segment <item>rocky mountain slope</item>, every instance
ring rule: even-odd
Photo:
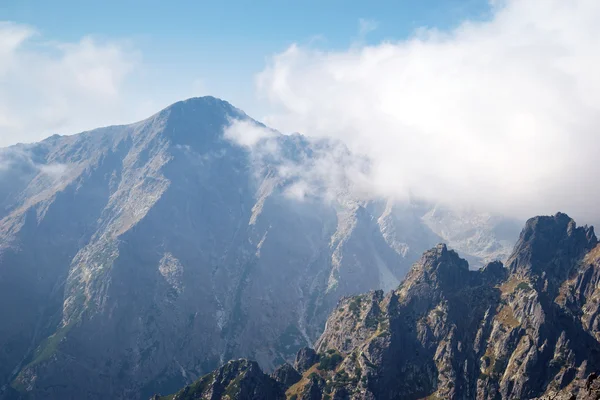
[[[384,200],[360,201],[349,196],[328,202],[310,198],[300,201],[287,197],[284,190],[295,182],[281,178],[276,160],[256,168],[249,150],[223,138],[223,130],[235,119],[262,126],[226,102],[208,96],[176,103],[148,119],[132,125],[108,127],[67,137],[55,136],[37,144],[19,145],[0,150],[0,305],[0,340],[0,397],[118,399],[148,398],[152,393],[175,391],[230,359],[240,357],[254,358],[267,371],[292,358],[298,349],[318,339],[328,315],[341,296],[396,287],[419,254],[442,239],[422,218],[431,208],[423,205],[399,205]],[[311,155],[311,144],[298,135],[273,134],[288,159],[305,159]],[[500,241],[488,224],[477,232],[480,250]],[[486,259],[484,250],[472,256]]]
[[[600,335],[598,318],[600,307],[600,247],[592,227],[579,227],[566,215],[561,213],[550,217],[537,217],[529,220],[505,266],[495,261],[476,271],[469,270],[467,263],[443,243],[426,252],[414,265],[401,285],[387,294],[377,291],[342,299],[328,320],[325,331],[315,345],[315,350],[305,349],[298,354],[295,368],[284,367],[286,379],[280,379],[281,374],[274,374],[271,380],[278,382],[286,396],[270,397],[255,393],[249,396],[242,392],[229,398],[244,399],[288,398],[295,399],[594,399],[600,398]],[[182,391],[171,397],[175,399],[211,399],[211,380],[204,380],[206,385],[199,391]]]

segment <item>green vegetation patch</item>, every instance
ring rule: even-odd
[[[528,282],[520,282],[516,287],[516,291],[520,290],[527,291],[533,290],[532,289]]]
[[[326,371],[334,370],[341,362],[343,358],[340,353],[335,350],[334,349],[332,353],[330,349],[326,354],[321,357],[318,367],[319,370]]]
[[[351,301],[349,305],[349,309],[353,314],[354,316],[358,317],[360,313],[361,307],[361,299],[360,297],[356,297]]]
[[[28,364],[28,367],[32,367],[48,360],[57,352],[59,344],[66,336],[71,329],[73,325],[69,324],[57,330],[57,332],[49,337],[43,341],[37,349],[34,355],[33,361]]]

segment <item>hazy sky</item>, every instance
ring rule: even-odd
[[[366,177],[346,169],[337,172],[365,192],[401,198],[411,195],[459,206],[468,206],[522,217],[561,210],[587,218],[600,218],[597,202],[600,191],[595,179],[600,142],[600,0],[391,1],[387,2],[331,1],[164,2],[104,1],[93,7],[86,2],[8,0],[0,4],[0,53],[0,145],[36,140],[53,133],[72,133],[88,128],[138,120],[171,103],[187,97],[209,94],[224,98],[270,126],[286,132],[298,131],[315,137],[340,140],[373,166]],[[340,162],[325,159],[311,176],[329,171]],[[256,146],[260,133],[251,128],[252,140],[241,140],[245,146]],[[233,137],[245,137],[241,126]]]

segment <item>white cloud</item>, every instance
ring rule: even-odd
[[[60,43],[49,41],[31,27],[9,22],[0,22],[0,147],[20,141],[25,142],[35,141],[55,133],[72,133],[113,123],[129,122],[143,116],[134,111],[129,103],[133,98],[124,95],[127,80],[140,65],[140,53],[124,42],[101,41],[87,36],[74,43]]]
[[[20,149],[13,148],[9,149],[0,149],[0,174],[11,169],[17,167],[24,170],[32,170],[36,169],[35,164],[31,158],[30,154]]]
[[[367,173],[369,166],[367,160],[349,152],[346,146],[341,142],[327,139],[309,138],[297,134],[286,137],[278,132],[249,120],[232,120],[229,126],[224,129],[224,138],[249,150],[257,175],[262,176],[269,171],[276,174],[283,186],[285,195],[296,200],[317,199],[328,202],[343,201],[349,195],[354,198],[366,199],[370,197]]]
[[[232,120],[229,126],[224,131],[224,137],[229,140],[246,147],[252,148],[257,146],[259,142],[268,143],[271,143],[264,140],[275,137],[277,133],[248,120]]]
[[[599,218],[597,203],[600,187],[595,183],[600,149],[600,37],[600,2],[593,0],[508,0],[493,3],[494,11],[490,21],[466,22],[451,32],[420,30],[410,39],[371,46],[353,46],[346,51],[323,51],[313,47],[294,45],[272,58],[257,80],[259,90],[279,112],[266,119],[266,123],[282,131],[300,131],[306,134],[343,141],[356,154],[367,156],[371,163],[368,179],[373,195],[400,197],[412,195],[447,204],[477,208],[522,217],[562,210],[583,218]]]
[[[68,165],[60,163],[46,163],[34,160],[32,154],[29,149],[16,147],[4,148],[0,149],[0,179],[6,173],[15,173],[18,175],[25,173],[34,175],[40,173],[48,177],[54,182],[65,176],[69,169]]]
[[[66,164],[58,163],[53,163],[49,164],[43,165],[38,165],[40,172],[48,176],[53,179],[58,179],[64,176],[68,170],[68,166]]]

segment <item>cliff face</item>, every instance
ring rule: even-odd
[[[156,392],[171,392],[205,374],[230,359],[248,356],[268,370],[287,360],[291,362],[298,349],[315,341],[340,296],[395,287],[421,252],[441,239],[420,219],[427,209],[421,206],[399,206],[383,200],[366,202],[346,196],[328,203],[315,200],[295,201],[284,193],[290,183],[276,173],[277,162],[269,162],[257,169],[248,150],[225,139],[223,132],[233,119],[257,124],[241,111],[220,100],[208,97],[180,102],[137,124],[104,128],[68,137],[54,136],[40,143],[0,149],[0,304],[11,305],[0,309],[0,397],[11,395],[45,399],[60,398],[146,398]],[[311,145],[299,135],[286,136],[273,133],[278,144],[291,158],[310,158]],[[495,241],[491,230],[487,239]]]
[[[559,214],[549,217],[537,217],[528,221],[505,268],[500,262],[491,263],[477,271],[469,270],[467,263],[443,244],[428,251],[414,265],[401,285],[386,295],[381,291],[342,299],[328,319],[325,331],[315,345],[315,355],[304,349],[298,356],[297,368],[303,377],[286,391],[287,398],[302,399],[533,399],[587,399],[599,396],[597,374],[600,369],[600,345],[597,319],[599,302],[600,247],[592,228],[578,227],[566,214]]]

